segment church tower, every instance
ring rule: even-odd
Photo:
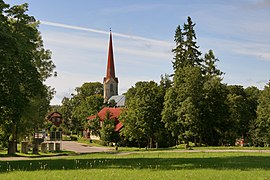
[[[112,36],[111,29],[110,31],[109,44],[108,55],[107,68],[106,73],[106,77],[104,77],[104,82],[103,80],[104,88],[104,102],[107,102],[110,97],[116,95],[118,95],[118,79],[119,78],[115,77],[115,73],[114,60],[113,53]]]

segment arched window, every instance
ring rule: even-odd
[[[113,85],[114,84],[110,84],[110,93],[113,93],[114,92]]]

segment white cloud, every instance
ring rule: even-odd
[[[40,20],[41,24],[51,26],[63,28],[77,30],[91,32],[93,33],[106,34],[107,36],[108,32],[106,31],[89,28],[86,28],[78,26],[74,26],[65,24],[51,22],[45,21],[41,21]],[[149,42],[150,43],[157,44],[161,46],[170,46],[171,44],[171,43],[164,41],[153,39],[143,37],[139,36],[130,35],[119,33],[113,33],[113,35],[118,37],[130,39],[136,40]]]

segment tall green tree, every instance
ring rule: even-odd
[[[174,85],[170,88],[168,90],[165,96],[164,108],[162,114],[162,120],[167,128],[171,131],[174,137],[178,138],[179,142],[184,141],[188,146],[188,142],[198,138],[201,123],[200,122],[200,115],[199,102],[201,101],[202,83],[203,83],[201,69],[198,67],[186,66],[182,68],[177,70],[174,76]]]
[[[173,66],[174,71],[172,87],[168,88],[165,97],[164,108],[162,114],[162,120],[167,128],[171,131],[174,137],[178,138],[178,142],[184,141],[186,144],[190,141],[202,143],[210,145],[216,145],[220,143],[224,130],[223,126],[226,122],[228,118],[228,111],[227,104],[225,103],[227,96],[227,90],[226,85],[222,84],[222,72],[217,68],[216,64],[219,60],[215,57],[214,52],[210,49],[203,58],[196,41],[195,25],[189,16],[182,29],[179,25],[175,32],[175,39],[176,47],[171,51],[174,53]]]
[[[49,94],[45,93],[47,88],[43,85],[45,79],[53,75],[54,65],[50,58],[50,51],[43,48],[43,43],[38,28],[38,23],[33,16],[26,15],[28,4],[16,5],[12,7],[0,0],[0,16],[1,20],[0,25],[0,83],[0,87],[1,97],[0,102],[2,131],[9,134],[4,137],[8,137],[10,141],[8,151],[11,154],[15,153],[18,130],[22,133],[24,129],[21,119],[24,112],[31,103],[31,99],[38,96],[45,97]]]
[[[148,82],[137,82],[134,87],[130,88],[126,94],[126,110],[122,113],[121,117],[121,121],[123,122],[125,128],[121,132],[126,138],[130,140],[134,140],[138,142],[139,146],[145,142],[150,148],[154,146],[154,143],[156,143],[160,135],[160,130],[165,127],[161,121],[161,113],[163,106],[163,97],[162,92],[159,86],[155,82],[152,81]]]
[[[270,142],[270,103],[269,105],[270,99],[270,82],[268,82],[265,86],[261,93],[261,94],[259,97],[257,111],[257,118],[255,122],[255,138],[254,136],[255,143],[256,145],[260,145],[269,146]]]
[[[257,136],[256,132],[257,132],[256,128],[257,110],[259,98],[261,94],[261,90],[254,86],[250,86],[252,87],[248,87],[243,91],[245,91],[248,105],[248,111],[250,112],[249,127],[249,132],[247,133],[247,137],[248,139],[253,141],[253,143],[251,142],[249,143],[256,144],[255,142],[257,142]]]
[[[227,97],[227,86],[222,83],[222,79],[221,75],[224,74],[218,69],[216,64],[219,60],[215,56],[213,51],[209,50],[204,56],[202,65],[203,83],[203,88],[201,93],[202,97],[202,100],[200,104],[201,118],[201,129],[200,134],[201,132],[200,138],[201,136],[200,142],[209,145],[218,145],[223,143],[221,139],[224,131],[224,128],[227,127],[228,111],[228,107],[225,102]]]
[[[202,62],[201,56],[201,52],[199,50],[199,46],[197,46],[196,38],[196,34],[194,28],[195,25],[192,21],[190,17],[188,17],[187,22],[188,23],[184,23],[183,27],[183,31],[180,26],[177,27],[175,33],[175,38],[174,40],[176,44],[176,47],[171,51],[175,54],[173,62],[173,66],[174,70],[178,69],[185,66],[201,66]]]
[[[173,136],[178,139],[179,142],[183,141],[188,144],[189,141],[192,140],[197,139],[199,135],[200,119],[200,114],[199,103],[201,99],[202,87],[203,83],[202,64],[201,52],[199,50],[199,46],[197,46],[195,30],[194,29],[195,24],[192,21],[190,17],[188,17],[187,22],[183,26],[183,30],[179,25],[176,29],[175,34],[175,39],[176,47],[172,51],[175,55],[172,63],[173,63],[174,74],[173,79],[173,85],[167,91],[165,97],[164,108],[162,114],[162,120],[167,128],[171,131]]]

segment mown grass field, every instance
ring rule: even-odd
[[[196,152],[149,151],[145,152],[108,153],[99,153],[84,155],[68,156],[48,158],[43,159],[39,158],[34,158],[26,160],[0,161],[0,179],[87,179],[172,179],[270,179],[270,153],[257,153],[223,152],[214,153]]]

